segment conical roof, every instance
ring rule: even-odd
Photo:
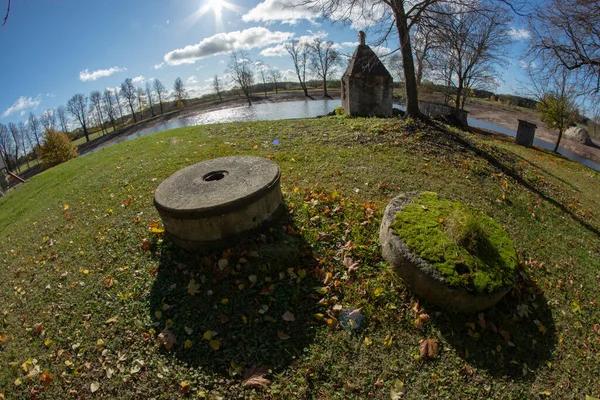
[[[351,75],[374,76],[382,76],[391,78],[391,75],[387,69],[372,49],[367,44],[359,44],[356,49],[345,73],[344,76]]]

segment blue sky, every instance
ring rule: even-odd
[[[66,0],[13,0],[8,22],[0,31],[0,49],[2,53],[0,72],[2,79],[0,102],[0,123],[23,121],[31,110],[38,116],[45,110],[64,105],[73,94],[116,87],[127,77],[142,86],[146,79],[159,78],[169,90],[177,77],[181,77],[192,96],[212,91],[210,82],[215,73],[227,80],[224,74],[231,50],[243,49],[248,51],[253,61],[261,60],[272,68],[278,68],[292,81],[290,57],[282,51],[282,44],[290,39],[319,35],[339,44],[341,52],[352,53],[357,34],[355,28],[317,18],[310,10],[282,7],[282,0],[192,0],[110,0],[98,1]],[[523,71],[519,63],[526,33],[516,24],[513,32],[516,38],[510,49],[509,62],[502,71],[502,83],[496,92],[511,93],[519,88],[518,81]],[[6,0],[0,0],[3,16]],[[392,40],[384,46],[396,48]]]

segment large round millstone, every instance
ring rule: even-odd
[[[497,278],[498,272],[490,271],[490,274],[496,274],[496,285],[493,290],[481,292],[449,284],[450,278],[439,271],[439,267],[428,260],[420,257],[416,250],[410,247],[402,240],[397,231],[397,215],[406,207],[414,203],[419,193],[413,192],[402,194],[391,200],[386,208],[380,228],[380,240],[382,247],[382,255],[411,291],[418,296],[440,307],[466,313],[480,312],[495,305],[508,291],[510,286],[509,282],[514,279],[514,273],[518,266],[516,255],[512,243],[502,228],[485,215],[486,222],[492,225],[491,229],[494,234],[493,241],[500,237],[501,247],[489,250],[495,255],[499,253],[503,254],[503,259],[499,261],[500,265],[508,264],[507,269],[503,270],[504,278]],[[440,245],[435,236],[441,233],[432,231],[438,223],[441,226],[447,222],[439,214],[435,214],[436,210],[428,210],[427,206],[416,203],[418,207],[422,207],[424,213],[432,212],[434,218],[424,223],[425,229],[418,233],[419,240],[427,246],[432,243],[431,247],[444,248],[444,244]],[[465,276],[470,277],[473,271],[463,271],[459,277]],[[432,251],[433,257],[440,261],[436,253]],[[491,244],[486,240],[486,246]],[[483,268],[488,268],[487,263]],[[498,286],[498,281],[503,284]],[[437,195],[433,193],[427,195]]]
[[[277,164],[265,158],[249,156],[231,156],[204,161],[185,168],[175,173],[160,184],[154,195],[154,203],[162,219],[167,235],[176,244],[191,251],[207,245],[217,244],[242,233],[257,227],[272,216],[279,209],[282,199],[280,184],[280,170]]]

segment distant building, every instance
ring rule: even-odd
[[[368,116],[389,117],[393,116],[393,102],[392,98],[393,88],[393,78],[389,72],[374,52],[365,42],[365,33],[361,31],[359,35],[359,44],[356,49],[346,71],[342,77],[342,105],[346,113],[353,116]]]

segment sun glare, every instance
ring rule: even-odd
[[[225,9],[230,10],[236,12],[240,12],[243,8],[239,6],[229,2],[225,0],[201,0],[200,6],[198,10],[194,14],[189,17],[191,25],[195,24],[198,20],[207,14],[211,12],[214,14],[215,22],[219,30],[222,26],[223,13]]]

